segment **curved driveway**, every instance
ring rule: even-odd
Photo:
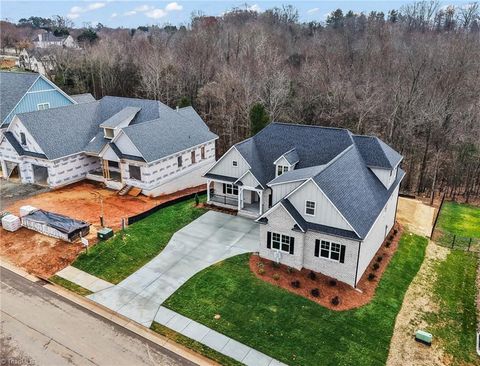
[[[232,256],[240,254],[259,250],[259,226],[252,220],[213,211],[209,211],[174,234],[165,249],[156,257],[140,269],[128,277],[117,285],[95,293],[88,297],[93,300],[137,322],[149,327],[154,319],[161,304],[191,277],[208,266]]]

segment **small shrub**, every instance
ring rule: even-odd
[[[291,286],[294,288],[299,288],[300,286],[300,281],[298,280],[293,281],[291,282]]]
[[[310,292],[313,297],[318,297],[320,296],[320,292],[318,288],[315,288],[310,291]]]
[[[196,193],[194,198],[195,200],[195,206],[198,206],[199,204],[199,197],[197,193]]]
[[[331,287],[335,287],[337,284],[337,280],[335,279],[330,279],[329,282],[328,282]]]
[[[376,260],[378,261],[376,262],[380,262],[384,259],[383,258],[382,256],[378,256]]]
[[[276,273],[274,274],[273,274],[272,278],[276,281],[278,281],[280,279],[280,275]]]
[[[294,272],[294,268],[290,267],[287,267],[287,272],[288,274],[292,274]]]
[[[265,274],[265,270],[263,268],[259,268],[258,270],[258,274],[260,275],[264,275]]]
[[[272,262],[272,267],[275,268],[279,268],[280,266],[280,264],[276,262]]]
[[[397,235],[398,231],[399,230],[395,229],[393,231],[393,235]]]
[[[308,275],[308,277],[312,280],[316,280],[316,276],[317,277],[315,272],[311,271],[310,271]]]
[[[374,263],[372,267],[374,271],[375,270],[378,270],[379,266],[379,263]]]
[[[368,278],[369,281],[373,281],[376,277],[377,276],[373,273],[369,273]]]
[[[257,267],[263,269],[264,267],[264,263],[260,261],[257,263]]]
[[[390,239],[391,242],[394,238],[394,235],[392,235],[394,234],[390,235],[389,239]]]
[[[332,298],[331,301],[332,305],[336,306],[340,304],[340,298],[337,296],[336,296]]]
[[[385,245],[388,249],[389,248],[391,244],[391,241],[389,240],[388,239]]]

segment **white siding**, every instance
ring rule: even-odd
[[[298,182],[294,182],[276,185],[271,187],[273,196],[272,206],[282,199],[291,192],[304,182],[305,181],[296,181]]]
[[[348,230],[352,230],[351,227],[334,206],[312,181],[309,181],[290,196],[289,199],[294,206],[298,211],[307,221],[315,223],[338,228]],[[305,215],[305,204],[306,200],[313,201],[316,203],[315,216]]]
[[[395,215],[398,197],[398,192],[399,188],[397,187],[392,194],[385,207],[386,208],[381,211],[377,220],[368,234],[362,243],[361,248],[357,281],[360,280],[368,265],[382,244],[385,238],[385,233],[388,233],[392,228],[394,224]]]
[[[371,170],[377,177],[387,189],[390,188],[391,184],[395,181],[397,172],[397,168],[396,168],[392,170],[388,169],[370,168]]]
[[[142,156],[141,154],[128,137],[123,133],[121,133],[115,143],[120,150],[123,154],[131,155],[140,157]]]
[[[49,161],[44,164],[40,164],[38,165],[48,166],[49,178],[48,182],[50,187],[57,187],[65,185],[84,179],[89,172],[100,169],[101,165],[99,158],[85,155],[83,152],[79,154],[53,161]]]
[[[14,117],[12,122],[8,129],[8,131],[12,132],[18,142],[21,143],[21,133],[25,133],[26,141],[27,142],[26,146],[21,146],[26,150],[32,152],[44,154],[44,153],[40,147],[36,142],[31,135],[18,118],[19,117]]]
[[[258,180],[255,178],[253,174],[249,171],[240,179],[243,184],[243,186],[248,187],[256,188],[259,184]]]
[[[243,175],[246,171],[250,169],[248,164],[235,147],[227,152],[213,167],[208,173],[222,175],[230,177],[238,178]],[[237,161],[237,167],[233,166],[233,161]]]

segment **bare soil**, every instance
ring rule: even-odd
[[[431,298],[432,291],[432,287],[435,282],[435,272],[432,267],[439,261],[445,260],[450,250],[437,245],[431,240],[427,246],[425,259],[416,277],[415,277],[405,295],[402,307],[397,317],[386,366],[414,366],[418,365],[433,366],[438,366],[449,365],[451,360],[446,356],[438,344],[434,343],[429,347],[419,343],[414,340],[414,334],[416,330],[425,328],[427,324],[423,319],[423,315],[427,312],[433,312],[437,311],[436,302]]]
[[[396,224],[394,228],[398,233],[394,235],[393,240],[389,239],[393,232],[392,230],[385,241],[375,255],[359,282],[356,289],[347,284],[340,281],[334,281],[335,285],[330,284],[333,279],[320,273],[314,272],[315,280],[310,277],[312,271],[305,269],[298,271],[284,265],[278,265],[271,261],[261,258],[257,255],[250,256],[250,270],[254,273],[256,277],[273,285],[278,286],[298,295],[309,299],[319,304],[332,310],[343,311],[360,307],[370,302],[374,296],[378,283],[387,267],[396,250],[403,231],[400,225]],[[317,298],[311,294],[311,289],[318,289],[320,294]],[[340,303],[337,305],[332,304],[332,298],[339,297]],[[292,286],[292,281],[300,281],[300,287],[296,288]],[[376,276],[372,281],[368,279],[370,272]],[[373,268],[374,263],[378,263],[379,268],[375,270]],[[380,262],[377,261],[378,256],[382,258]]]
[[[10,212],[18,215],[20,206],[29,205],[91,223],[90,233],[88,238],[91,246],[96,243],[96,231],[101,227],[100,222],[103,207],[104,225],[118,230],[121,226],[121,219],[141,213],[157,205],[184,195],[188,195],[205,189],[205,185],[154,198],[143,196],[133,197],[128,195],[122,196],[117,195],[115,191],[102,188],[99,184],[87,182],[81,182],[66,187],[18,200],[5,209]],[[3,258],[23,268],[29,272],[42,277],[49,277],[73,262],[79,253],[84,250],[80,243],[69,243],[49,237],[27,229],[23,228],[13,233],[0,229],[0,253]]]
[[[400,197],[398,201],[397,214],[397,219],[400,224],[405,226],[410,231],[416,234],[429,237],[432,229],[435,212],[435,207],[429,206],[419,200]]]

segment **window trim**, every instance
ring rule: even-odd
[[[43,103],[38,103],[37,106],[37,110],[43,110],[50,109],[50,103],[48,102],[41,102]],[[40,106],[48,106],[45,108],[40,108]]]
[[[229,195],[236,196],[240,195],[239,194],[238,186],[230,183],[225,183],[225,193]],[[229,190],[230,187],[230,192],[228,192]],[[235,192],[236,190],[236,194]]]
[[[287,172],[288,172],[290,167],[287,165],[277,164],[276,169],[276,175],[277,177]],[[278,171],[281,170],[281,172]]]
[[[342,244],[334,242],[327,240],[320,239],[320,244],[319,253],[318,257],[314,255],[315,257],[327,260],[338,263],[341,263],[341,258]],[[338,254],[338,259],[336,259],[332,258],[332,252]],[[327,249],[328,253],[328,257],[326,257],[322,255],[322,251],[326,251]],[[338,248],[338,252],[337,250],[333,251],[332,249],[332,245],[336,245]],[[324,244],[328,245],[328,249],[323,248]]]
[[[232,166],[234,167],[238,167],[238,162],[235,160],[232,161]]]
[[[280,251],[281,252],[285,253],[290,254],[291,238],[291,236],[274,232],[272,232],[271,245],[271,249]],[[288,246],[287,250],[283,249],[284,245]],[[278,247],[275,247],[275,243],[278,243]],[[279,239],[275,239],[275,236],[279,237],[277,238]]]
[[[316,201],[305,200],[305,215],[310,216],[315,216],[316,214]],[[313,203],[313,214],[307,212],[308,209],[312,209],[311,207],[307,207],[308,203]]]

